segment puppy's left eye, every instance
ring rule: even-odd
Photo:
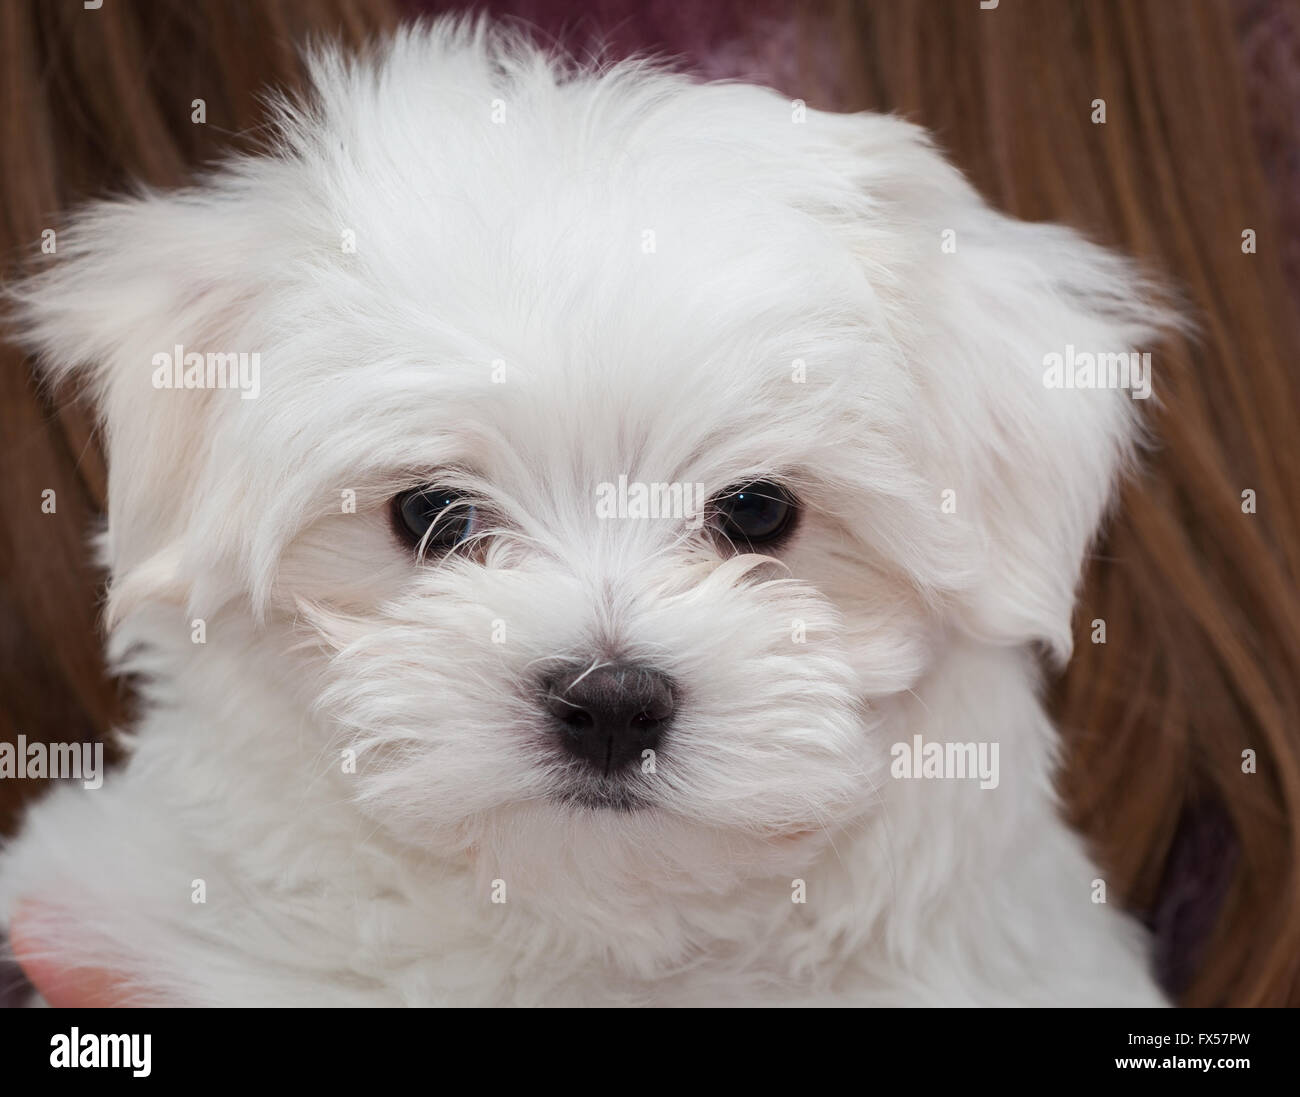
[[[727,492],[714,501],[719,531],[738,547],[775,543],[792,530],[798,511],[797,504],[792,494],[779,484],[767,481],[757,481]]]
[[[479,510],[456,490],[427,486],[402,493],[393,500],[394,524],[405,540],[422,551],[432,553],[449,551],[467,540],[479,531]]]

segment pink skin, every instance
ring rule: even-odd
[[[10,945],[27,978],[50,1006],[62,1008],[71,1007],[93,1008],[114,1007],[123,1003],[117,987],[118,978],[113,972],[97,969],[62,967],[58,960],[42,954],[50,949],[50,943],[35,936],[31,925],[39,921],[32,916],[41,907],[37,902],[25,901],[19,905],[10,928]]]

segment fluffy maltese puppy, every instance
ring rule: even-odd
[[[318,52],[310,102],[280,105],[277,136],[266,154],[232,160],[189,190],[103,201],[75,219],[44,268],[12,293],[22,335],[54,378],[81,377],[102,413],[111,474],[104,554],[112,657],[144,684],[127,763],[96,789],[66,781],[36,806],[0,861],[0,911],[35,899],[26,929],[71,964],[115,969],[140,1001],[219,1004],[1161,1004],[1140,926],[1105,899],[1105,877],[1062,819],[1053,786],[1058,737],[1040,702],[1040,659],[1066,660],[1080,566],[1139,434],[1137,387],[1076,366],[1148,349],[1171,318],[1129,264],[1060,227],[1017,222],[990,209],[915,127],[890,116],[824,114],[752,85],[702,84],[642,61],[585,69],[482,23],[444,22],[406,32],[362,59]]]

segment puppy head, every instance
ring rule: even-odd
[[[1137,428],[1129,392],[1044,385],[1046,355],[1145,349],[1166,318],[1127,265],[1061,229],[1013,222],[989,210],[914,128],[893,118],[806,113],[768,90],[692,82],[636,63],[584,74],[479,25],[444,24],[406,34],[367,61],[318,56],[312,104],[283,110],[274,151],[229,165],[191,191],[101,204],[74,223],[48,268],[15,292],[27,337],[55,371],[87,365],[106,423],[111,472],[108,553],[118,617],[143,604],[176,604],[176,617],[238,615],[307,656],[321,727],[359,753],[355,799],[398,838],[424,848],[659,837],[667,849],[761,851],[869,813],[893,736],[881,722],[955,634],[1002,646],[1039,642],[1064,658],[1079,567]],[[250,355],[235,392],[228,359],[213,372],[210,355]]]

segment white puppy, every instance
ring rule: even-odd
[[[111,476],[105,556],[114,658],[146,683],[128,763],[96,790],[68,781],[37,805],[0,862],[0,910],[37,899],[26,928],[64,959],[125,972],[141,999],[200,1003],[625,1004],[649,1003],[1160,1004],[1140,927],[1104,899],[1104,877],[1060,817],[1053,785],[1057,736],[1039,701],[1037,650],[1064,661],[1081,564],[1139,432],[1134,391],[1058,366],[1146,348],[1172,319],[1126,263],[1062,228],[1012,221],[990,209],[915,127],[888,116],[823,114],[751,85],[703,84],[640,62],[586,71],[482,24],[445,22],[405,33],[367,59],[317,56],[313,102],[282,109],[278,139],[266,155],[233,161],[189,191],[103,202],[76,219],[45,268],[13,293],[24,335],[56,379],[79,369],[103,412]]]

